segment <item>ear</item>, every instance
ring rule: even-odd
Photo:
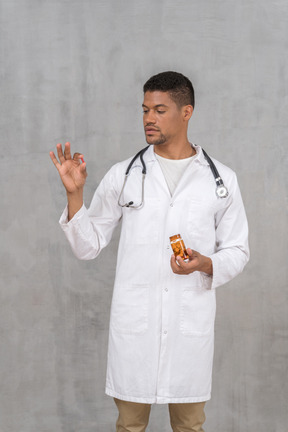
[[[182,107],[183,120],[185,121],[189,121],[193,113],[193,106],[191,105],[186,105]]]

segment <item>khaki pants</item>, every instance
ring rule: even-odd
[[[206,402],[201,402],[198,403],[169,404],[170,423],[174,432],[204,432],[202,426],[205,420],[204,407]],[[147,425],[148,425],[151,406],[150,404],[146,404],[123,401],[115,398],[115,402],[119,412],[119,416],[116,425],[116,432],[145,432]]]

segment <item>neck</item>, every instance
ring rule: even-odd
[[[178,145],[165,143],[165,144],[154,145],[154,152],[160,156],[169,159],[175,159],[173,160],[189,158],[194,155],[195,155],[196,151],[195,150],[188,141]]]

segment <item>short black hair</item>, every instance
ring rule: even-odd
[[[171,71],[166,71],[153,76],[144,84],[143,88],[144,94],[148,91],[157,91],[168,92],[172,100],[180,107],[187,105],[192,105],[194,109],[195,102],[194,93],[194,89],[192,84],[190,80],[182,74],[177,72]]]

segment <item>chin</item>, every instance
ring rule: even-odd
[[[146,140],[147,144],[152,145],[154,144],[153,139],[152,139],[148,137],[146,137]]]
[[[166,144],[166,140],[164,141],[157,141],[153,143],[154,145],[158,146],[165,145]]]
[[[154,138],[150,139],[146,137],[146,140],[147,144],[152,145],[157,145],[155,146],[159,145],[167,143],[166,142],[166,140],[154,140],[152,139]]]

